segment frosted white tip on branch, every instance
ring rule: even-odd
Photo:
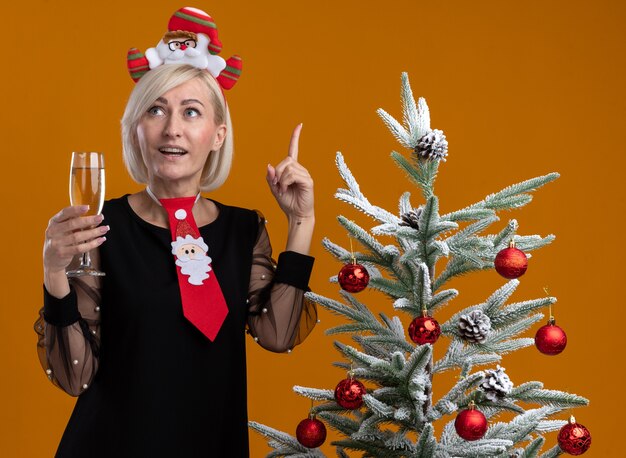
[[[403,72],[401,78],[401,97],[403,120],[402,124],[383,109],[379,108],[377,112],[389,130],[402,146],[414,150],[419,159],[429,159],[444,160],[447,155],[448,145],[446,138],[442,131],[437,129],[430,129],[430,112],[425,99],[420,97],[416,104],[412,91],[407,73]]]
[[[371,204],[361,191],[358,183],[347,166],[341,152],[336,152],[336,165],[338,170],[348,189],[339,188],[335,194],[336,198],[352,205],[362,212],[383,223],[388,223],[397,224],[402,220],[386,210]]]

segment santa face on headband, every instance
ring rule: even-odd
[[[149,48],[145,53],[150,69],[157,67],[163,64],[189,64],[197,68],[206,69],[216,78],[226,66],[225,60],[217,55],[212,55],[209,51],[208,46],[210,42],[209,38],[203,33],[196,33],[178,30],[166,33],[161,41],[157,44],[156,48]]]

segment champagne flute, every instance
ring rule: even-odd
[[[70,179],[69,188],[71,205],[89,205],[89,209],[85,216],[100,214],[104,201],[105,190],[104,157],[103,153],[95,152],[73,152],[71,162]],[[78,268],[67,272],[67,277],[92,276],[103,276],[106,274],[94,268],[91,264],[91,260],[89,252],[85,252],[81,257],[81,262]]]

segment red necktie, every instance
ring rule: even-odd
[[[215,339],[228,313],[227,305],[214,272],[211,267],[211,259],[208,255],[208,247],[202,238],[193,217],[192,209],[197,199],[196,197],[186,197],[182,198],[158,199],[167,212],[172,236],[172,252],[175,257],[184,316],[212,341]]]

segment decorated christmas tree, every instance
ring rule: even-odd
[[[374,220],[372,228],[361,227],[344,215],[337,218],[360,251],[342,247],[325,238],[324,247],[344,265],[337,277],[343,302],[309,292],[307,297],[348,321],[325,332],[329,334],[348,333],[355,345],[333,343],[345,360],[334,364],[346,370],[348,376],[332,390],[296,386],[293,391],[314,401],[309,416],[297,426],[296,437],[252,421],[250,426],[270,439],[271,457],[324,457],[319,447],[326,439],[326,425],[338,432],[341,438],[333,442],[339,457],[360,456],[383,457],[556,457],[564,452],[579,456],[590,447],[591,437],[587,429],[562,411],[589,404],[586,398],[547,388],[540,381],[512,381],[501,366],[503,355],[534,345],[540,352],[554,356],[566,348],[566,333],[556,324],[550,309],[557,299],[548,296],[516,302],[509,301],[528,265],[528,253],[552,242],[555,236],[519,235],[517,220],[512,220],[496,234],[485,233],[498,219],[497,212],[519,208],[533,200],[530,193],[559,177],[556,172],[512,185],[458,211],[440,215],[435,183],[439,168],[448,156],[448,144],[442,130],[431,129],[429,109],[423,97],[416,103],[406,74],[402,75],[401,93],[403,116],[402,124],[382,109],[377,112],[399,143],[410,151],[407,156],[393,151],[391,157],[421,193],[420,204],[415,206],[408,191],[401,196],[397,215],[369,202],[339,152],[335,162],[347,188],[338,190],[335,196]],[[481,303],[461,307],[440,325],[436,318],[443,306],[454,307],[459,291],[446,286],[455,277],[494,268],[507,281]],[[403,319],[383,312],[376,316],[356,296],[365,288],[375,289],[389,298],[389,310],[409,315]],[[439,374],[455,370],[456,381],[447,393],[435,400],[432,389]],[[544,319],[544,312],[548,312],[547,324],[539,328],[533,339],[527,335],[532,325]],[[557,444],[545,444],[544,433],[559,430]],[[433,358],[433,346],[449,344],[442,357]],[[442,425],[437,435],[434,424]]]

